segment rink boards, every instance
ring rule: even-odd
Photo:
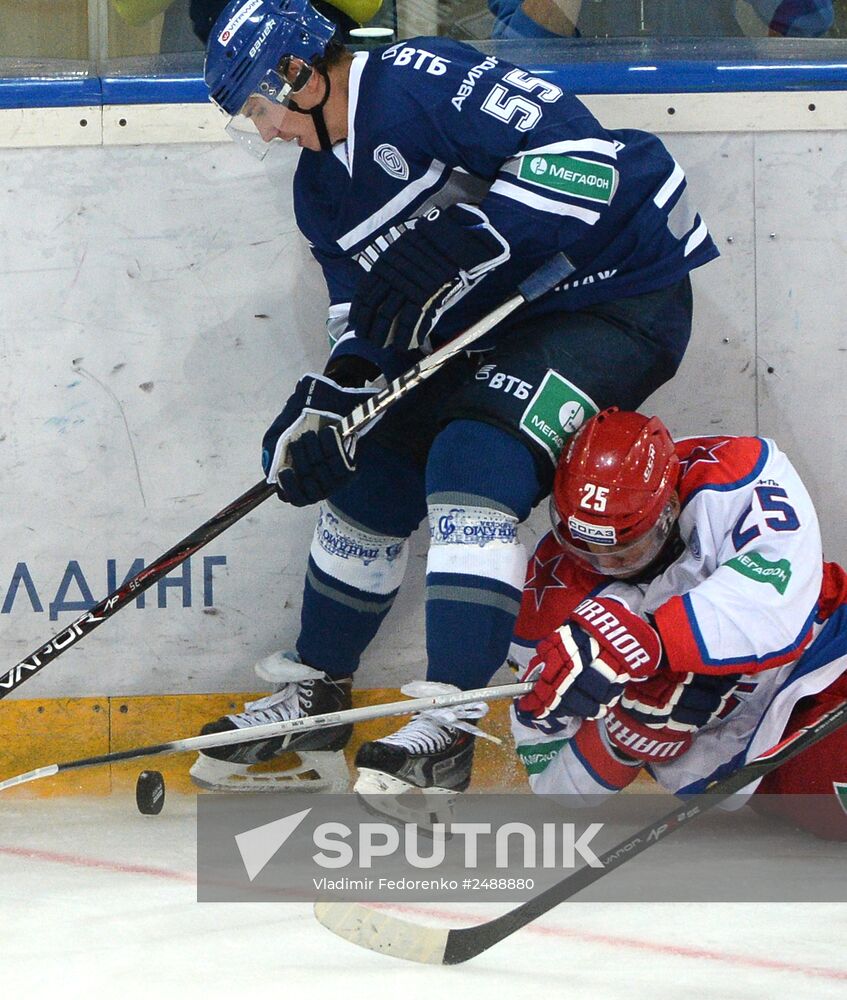
[[[218,114],[203,104],[177,104],[0,110],[0,158],[6,238],[0,247],[3,508],[0,535],[0,664],[8,668],[258,480],[260,437],[302,372],[324,364],[326,296],[319,270],[295,228],[289,196],[297,150],[284,148],[260,165],[223,140]],[[608,125],[658,130],[682,165],[723,257],[695,274],[695,332],[680,374],[649,403],[677,433],[758,433],[774,437],[793,458],[820,511],[828,558],[847,559],[842,471],[847,343],[844,338],[847,210],[847,102],[840,91],[787,93],[589,95],[585,100]],[[313,526],[313,512],[285,508],[272,498],[20,689],[20,696],[60,715],[67,698],[109,703],[94,726],[128,724],[136,697],[255,690],[251,664],[273,650],[290,647],[297,634],[302,574]],[[420,530],[413,540],[408,579],[360,673],[358,688],[391,697],[398,685],[423,673],[423,584],[427,538]],[[137,742],[191,734],[194,716],[185,733],[178,724],[132,730]],[[527,548],[546,527],[543,510],[522,531]],[[178,721],[183,703],[175,699],[149,711]],[[64,744],[64,758],[88,752]]]

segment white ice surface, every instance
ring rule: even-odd
[[[0,996],[7,998],[229,998],[260,1000],[264,997],[413,1000],[564,998],[571,1000],[675,1000],[679,998],[843,1000],[847,997],[847,904],[824,903],[765,904],[565,904],[467,964],[451,968],[410,965],[359,949],[335,937],[315,922],[310,906],[298,904],[198,904],[195,899],[195,799],[170,795],[159,817],[142,817],[129,797],[0,802]],[[491,909],[424,904],[396,908],[397,915],[445,925],[467,925]]]

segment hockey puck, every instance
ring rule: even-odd
[[[165,786],[162,774],[157,771],[144,771],[139,774],[136,786],[136,801],[139,812],[145,815],[158,815],[162,810],[165,798]]]

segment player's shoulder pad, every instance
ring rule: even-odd
[[[336,211],[328,211],[325,206],[333,204],[332,194],[347,182],[348,174],[340,159],[334,155],[303,149],[300,153],[293,181],[293,207],[298,227],[310,243],[324,250],[337,249],[334,232]]]
[[[756,437],[728,436],[706,436],[680,439],[676,444],[676,450],[680,460],[680,476],[679,491],[681,503],[685,504],[701,491],[708,490],[723,492],[740,488],[758,476],[769,456],[767,441]]]
[[[582,568],[566,555],[553,533],[550,532],[541,539],[528,563],[519,617],[515,627],[515,637],[518,642],[535,643],[559,626],[583,598],[594,593],[607,582],[606,578]]]

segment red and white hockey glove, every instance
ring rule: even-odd
[[[704,675],[663,670],[644,681],[627,687],[618,703],[603,719],[604,731],[609,744],[618,754],[644,763],[661,764],[677,758],[689,749],[697,732],[721,714],[729,695],[739,682],[740,675]]]
[[[619,757],[644,763],[657,764],[667,763],[686,752],[691,746],[694,736],[692,731],[658,723],[648,725],[633,715],[620,705],[613,706],[600,724],[603,728],[608,742]]]
[[[523,724],[552,733],[565,728],[570,717],[594,719],[603,717],[620,698],[627,684],[648,679],[658,670],[662,656],[661,641],[656,631],[619,601],[604,597],[584,599],[574,610],[567,621],[549,636],[539,642],[523,680],[535,680],[534,689],[516,701],[516,714]]]

